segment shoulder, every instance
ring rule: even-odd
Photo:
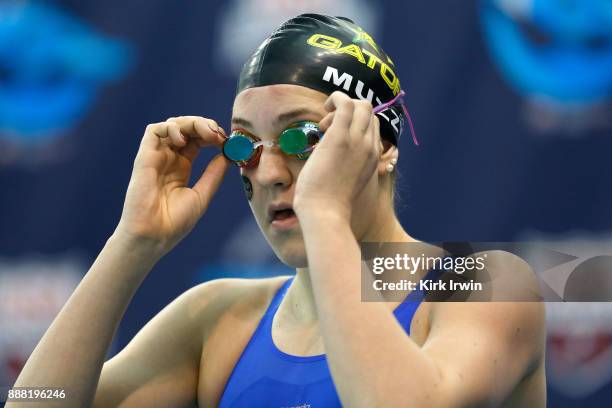
[[[280,276],[262,279],[227,278],[212,280],[193,287],[182,294],[177,300],[187,312],[186,317],[195,322],[202,331],[210,330],[212,325],[225,315],[230,314],[237,318],[253,316],[263,313],[276,293],[289,276]]]
[[[277,276],[277,277],[257,279],[241,278],[227,278],[217,279],[205,282],[193,287],[183,294],[189,298],[200,307],[213,302],[222,305],[227,305],[246,302],[252,305],[269,297],[274,295],[277,291],[291,276]]]
[[[161,333],[174,333],[175,337],[185,339],[184,351],[189,351],[195,356],[201,348],[202,341],[209,332],[214,329],[216,323],[225,316],[230,314],[239,320],[263,312],[278,289],[290,277],[283,276],[265,279],[221,279],[204,282],[189,289],[181,294],[165,307],[143,327],[139,336],[133,344],[140,342],[142,338],[159,337]]]
[[[482,289],[450,293],[438,300],[446,300],[434,302],[433,311],[438,315],[442,312],[465,309],[475,311],[482,310],[473,318],[478,318],[480,314],[504,314],[507,319],[500,319],[499,325],[509,321],[507,317],[514,317],[521,320],[531,321],[535,324],[544,324],[543,304],[537,279],[532,269],[528,263],[518,256],[509,252],[500,250],[492,250],[473,253],[465,258],[478,259],[483,268],[477,268],[471,271],[459,273],[455,272],[446,272],[442,279],[458,282],[474,282],[482,284]],[[510,315],[505,314],[512,311]]]
[[[125,399],[131,387],[138,388],[142,392],[136,392],[140,397],[134,397],[134,405],[142,405],[140,398],[144,398],[152,392],[161,400],[158,405],[179,406],[178,399],[191,400],[195,386],[207,392],[199,398],[211,395],[220,395],[224,383],[247,338],[249,330],[257,323],[255,316],[263,310],[287,277],[268,279],[219,279],[200,284],[184,292],[147,323],[124,349],[104,365],[98,389],[97,404],[103,406],[114,406]],[[150,380],[164,375],[166,387],[159,388],[159,382]],[[204,353],[211,348],[215,353]],[[204,359],[208,364],[202,365]]]
[[[456,256],[446,256],[443,273],[439,279],[446,282],[444,290],[429,293],[428,300],[436,302],[444,301],[459,302],[539,302],[543,300],[536,276],[529,264],[520,257],[512,253],[501,250],[492,250],[472,253],[468,255]],[[465,286],[464,283],[471,283]]]
[[[430,324],[438,328],[447,327],[455,331],[456,335],[474,336],[478,333],[494,342],[500,343],[500,350],[515,351],[520,350],[525,360],[535,365],[543,355],[545,344],[545,312],[536,277],[529,264],[517,255],[501,250],[474,252],[470,257],[483,259],[484,269],[461,275],[462,280],[472,280],[483,283],[481,290],[457,296],[453,294],[448,301],[434,302],[431,309]]]
[[[200,400],[213,406],[217,404],[232,370],[256,329],[276,293],[289,277],[281,276],[267,279],[224,279],[214,280],[194,287],[189,293],[191,308],[197,316],[193,319],[198,322],[200,332],[201,344],[199,395]]]
[[[486,259],[483,270],[472,274],[471,278],[484,282],[485,294],[461,296],[453,300],[433,302],[429,313],[430,328],[423,346],[424,351],[434,358],[439,368],[449,375],[449,394],[462,406],[477,405],[484,401],[495,401],[499,404],[515,392],[523,381],[536,377],[543,364],[546,340],[544,305],[536,295],[530,299],[523,291],[537,291],[537,282],[528,264],[518,256],[504,251],[486,251],[469,255]]]

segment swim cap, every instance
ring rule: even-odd
[[[303,86],[328,94],[338,90],[347,94],[352,98],[369,99],[375,107],[394,99],[401,91],[400,82],[394,70],[394,64],[387,55],[363,29],[347,18],[315,14],[302,14],[285,22],[265,40],[243,66],[238,83],[237,94],[248,88],[278,84],[291,84]],[[381,136],[397,146],[408,116],[402,104],[398,102],[378,113],[381,126]]]

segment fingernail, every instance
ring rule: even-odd
[[[217,123],[216,125],[216,129],[209,121],[208,125],[209,129],[213,132],[225,138],[226,136],[225,132]]]
[[[209,129],[213,132],[218,134],[219,132],[219,126],[215,124],[215,126],[213,126],[209,121],[208,125]]]

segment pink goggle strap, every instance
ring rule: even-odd
[[[411,117],[405,104],[402,98],[405,96],[405,92],[402,89],[399,94],[395,96],[392,100],[377,106],[373,109],[373,113],[376,114],[381,112],[393,105],[399,100],[401,99],[400,105],[401,105],[405,115],[407,117],[413,142],[417,146],[419,145],[414,129],[413,123]]]

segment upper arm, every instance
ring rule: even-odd
[[[197,393],[199,366],[203,335],[207,321],[212,297],[206,295],[219,283],[209,282],[188,290],[167,306],[145,325],[126,347],[114,357],[104,364],[95,397],[94,407],[142,407],[195,406]]]
[[[544,353],[545,334],[544,308],[542,302],[467,302],[436,303],[432,313],[430,334],[423,345],[423,351],[429,355],[435,363],[445,388],[443,394],[444,406],[498,406],[514,389],[525,376],[538,366]],[[498,263],[488,269],[513,267],[513,272],[509,277],[515,279],[529,279],[530,270],[527,264],[513,255],[506,253],[497,253]],[[503,285],[503,278],[493,285]]]

